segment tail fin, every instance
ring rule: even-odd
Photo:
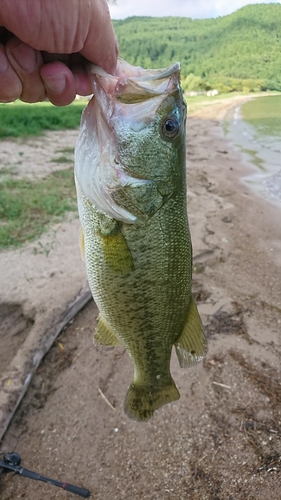
[[[164,405],[180,398],[179,392],[173,380],[171,378],[171,383],[165,387],[159,388],[160,387],[155,388],[148,386],[139,386],[133,383],[131,385],[126,396],[124,407],[125,414],[132,419],[139,421],[147,421],[153,415],[154,411]]]

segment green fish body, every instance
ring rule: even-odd
[[[206,355],[207,345],[198,311],[191,293],[192,263],[192,251],[186,207],[185,132],[186,109],[179,82],[179,65],[175,64],[164,70],[146,70],[132,67],[121,60],[122,76],[114,77],[95,67],[91,68],[94,96],[84,112],[76,148],[75,173],[79,213],[83,234],[84,255],[90,287],[100,312],[94,338],[102,345],[125,345],[134,366],[134,377],[126,397],[124,409],[128,416],[137,420],[147,420],[161,406],[179,398],[179,393],[170,374],[171,351],[174,344],[181,367],[192,366]]]

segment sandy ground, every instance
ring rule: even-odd
[[[180,370],[176,358],[172,358],[172,373],[181,394],[180,400],[159,410],[148,423],[139,423],[129,420],[122,412],[123,401],[132,375],[132,364],[122,348],[93,347],[92,339],[97,313],[95,305],[92,300],[64,330],[37,370],[0,446],[0,453],[16,450],[21,454],[23,466],[47,476],[88,488],[93,499],[208,500],[281,500],[281,376],[280,369],[281,347],[281,270],[280,207],[259,197],[239,180],[253,171],[224,138],[221,126],[227,107],[235,105],[237,99],[202,108],[188,119],[188,208],[194,251],[194,290],[209,341],[209,352],[204,362],[189,370]],[[50,319],[54,320],[84,286],[85,274],[77,243],[77,222],[75,215],[52,232],[53,245],[49,254],[32,252],[32,244],[19,251],[0,253],[1,277],[1,299],[6,315],[2,321],[1,348],[6,365],[1,360],[2,374],[10,370],[17,349],[22,351],[36,324],[43,328]],[[0,473],[0,500],[72,499],[78,497],[50,485],[22,478],[18,475]],[[13,336],[7,326],[14,324]],[[13,356],[8,342],[13,342]]]

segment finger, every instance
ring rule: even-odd
[[[0,43],[0,102],[11,102],[19,98],[22,92],[22,86],[21,82],[19,78],[10,65],[5,52],[4,46]]]
[[[76,89],[76,93],[81,96],[87,96],[92,94],[93,90],[88,76],[84,73],[74,73],[75,83]]]
[[[84,45],[80,52],[85,58],[99,66],[109,73],[114,74],[118,57],[118,45],[111,20],[108,5],[106,0],[95,0],[95,14],[91,18],[87,36],[84,42]]]
[[[59,61],[63,63],[70,69],[74,76],[75,83],[76,93],[82,96],[86,96],[92,94],[92,89],[91,85],[90,80],[87,73],[87,65],[88,61],[84,60],[86,59],[78,53],[72,54],[51,54],[44,52],[42,54],[44,64],[52,62]]]
[[[70,104],[75,98],[76,94],[76,88],[75,79],[73,74],[71,70],[64,64],[60,62],[56,61],[56,62],[49,63],[42,66],[40,73],[42,79],[44,83],[46,93],[49,99],[54,105],[58,106],[62,106]]]
[[[41,101],[45,99],[45,89],[40,74],[40,69],[42,65],[42,57],[39,51],[36,50],[15,37],[12,37],[7,43],[5,48],[6,54],[10,64],[22,83],[22,91],[20,97],[22,101],[31,103]]]
[[[88,73],[88,63],[85,59],[81,54],[72,54],[69,62],[68,67],[70,68],[74,75],[76,89],[76,93],[82,96],[86,96],[92,94],[93,92],[91,84]]]

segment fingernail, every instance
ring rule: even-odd
[[[66,86],[66,76],[62,74],[60,75],[56,75],[50,76],[52,75],[46,76],[44,78],[44,82],[45,84],[51,92],[60,93],[61,93],[65,90]]]
[[[8,70],[8,66],[9,67],[7,58],[3,50],[0,50],[0,73],[4,73]]]
[[[18,65],[20,66],[22,70],[29,72],[33,71],[36,67],[37,65],[37,61],[36,52],[34,49],[27,45],[23,43],[11,48],[11,53]]]

